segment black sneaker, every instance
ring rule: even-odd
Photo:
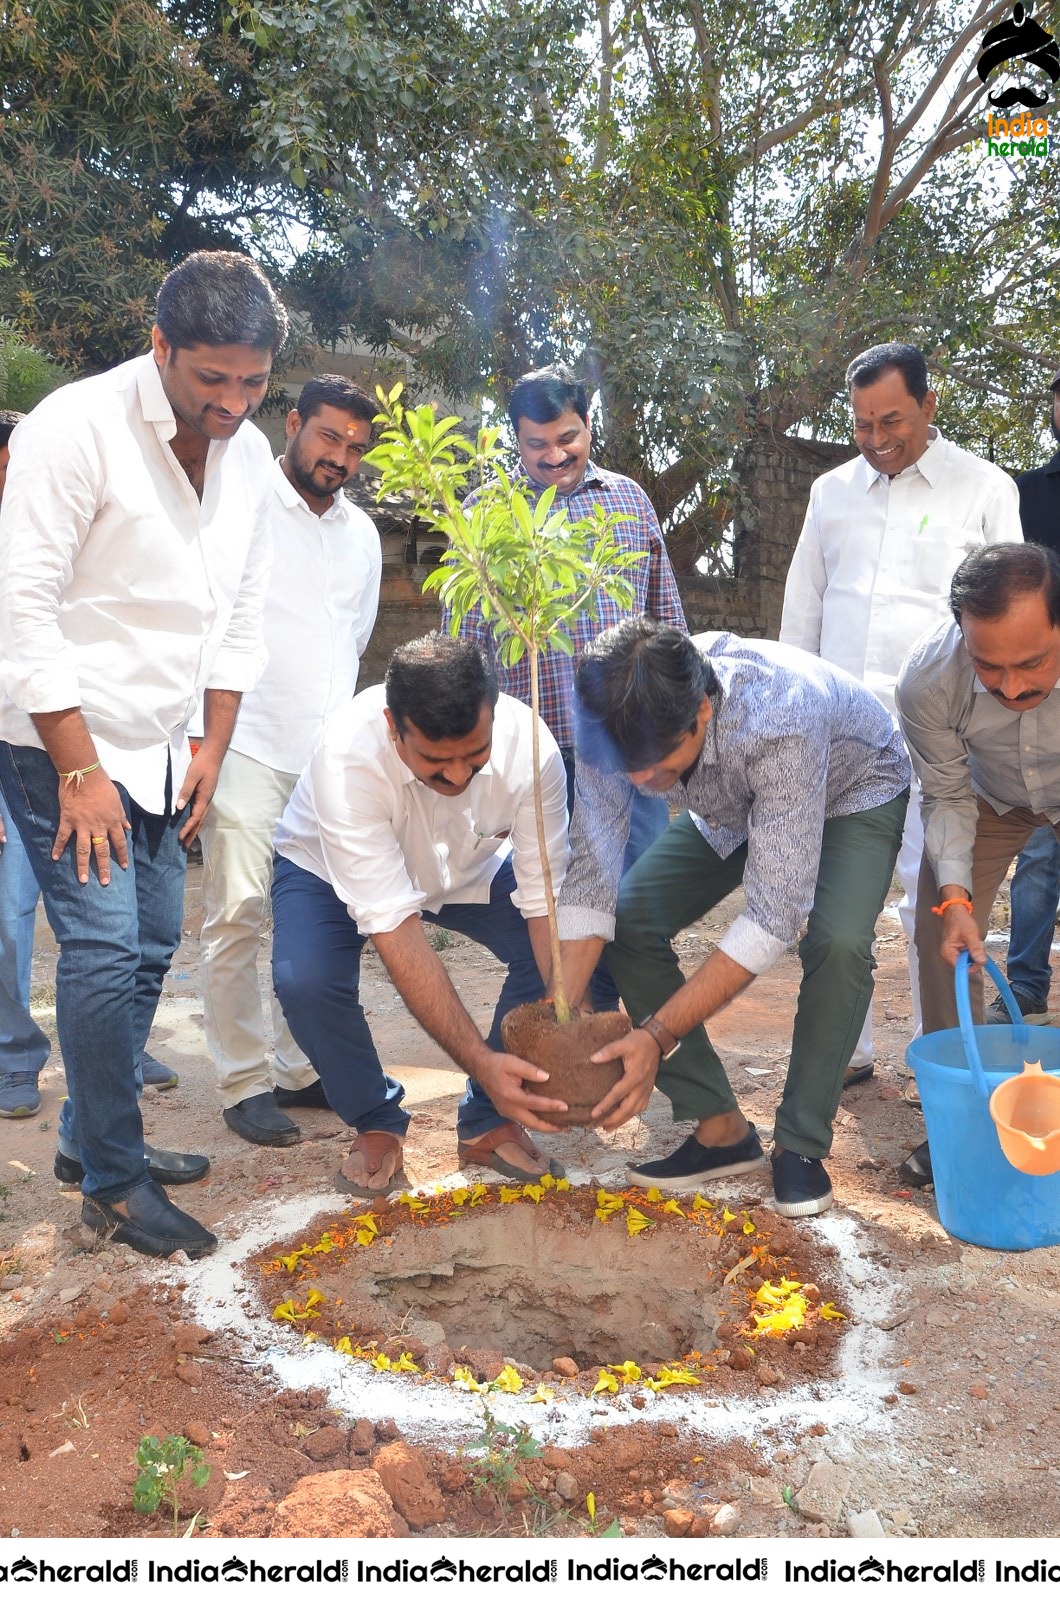
[[[1036,1025],[1048,1024],[1050,1020],[1050,1013],[1042,1004],[1019,990],[1013,989],[1013,995],[1019,1008],[1025,1023]],[[1001,994],[999,993],[985,1011],[985,1021],[992,1024],[1011,1025],[1012,1020]]]
[[[771,1158],[776,1209],[782,1215],[789,1217],[802,1217],[818,1215],[831,1207],[833,1201],[832,1187],[822,1160],[808,1157],[785,1149]]]
[[[641,1187],[677,1190],[696,1189],[705,1179],[715,1179],[747,1173],[765,1165],[766,1157],[754,1126],[749,1125],[747,1134],[739,1142],[725,1146],[703,1146],[692,1134],[668,1157],[642,1164],[628,1164],[631,1182]]]

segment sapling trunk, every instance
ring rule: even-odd
[[[554,1004],[557,1022],[562,1025],[571,1021],[571,1012],[563,980],[556,902],[545,833],[542,796],[539,733],[539,682],[538,678],[539,648],[531,643],[527,650],[530,672],[532,723],[532,752],[535,817],[545,892],[551,954]]]

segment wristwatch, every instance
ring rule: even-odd
[[[661,1054],[661,1060],[666,1061],[675,1054],[681,1042],[655,1015],[650,1015],[638,1025],[641,1030],[647,1032],[659,1046]]]

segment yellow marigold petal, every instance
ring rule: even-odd
[[[682,1367],[661,1367],[655,1377],[646,1379],[646,1386],[656,1393],[671,1386],[682,1385],[700,1386],[700,1380]]]
[[[619,1388],[618,1380],[614,1375],[606,1371],[601,1371],[597,1383],[591,1391],[591,1396],[602,1392],[617,1393]]]

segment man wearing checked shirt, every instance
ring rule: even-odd
[[[631,611],[688,632],[681,601],[656,514],[644,490],[630,478],[598,468],[590,459],[591,440],[586,389],[562,363],[523,375],[512,388],[507,410],[526,477],[540,491],[554,486],[557,504],[566,504],[571,520],[590,517],[598,505],[605,513],[620,512],[629,519],[614,526],[613,536],[621,546],[643,552],[645,558],[625,574],[635,591]],[[575,791],[574,676],[578,660],[599,633],[620,621],[626,612],[620,604],[601,594],[597,609],[588,608],[578,617],[574,630],[574,656],[551,650],[542,657],[539,669],[540,715],[559,745],[567,775],[569,813],[573,816]],[[633,804],[625,866],[631,865],[668,826],[666,802],[638,793]],[[495,662],[501,691],[530,705],[529,663],[526,657],[511,668]],[[494,654],[492,632],[477,609],[462,622],[460,633]],[[616,1009],[618,993],[603,967],[592,982],[596,1009]]]

